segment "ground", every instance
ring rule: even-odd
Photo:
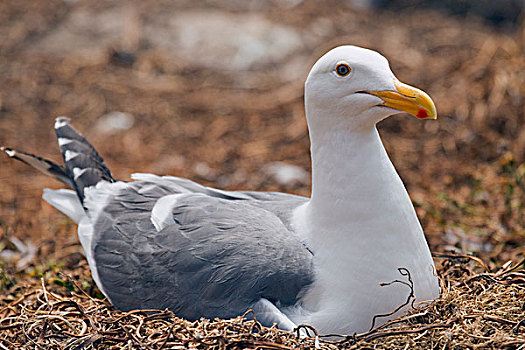
[[[334,0],[312,1],[159,1],[137,2],[101,1],[19,0],[0,4],[0,144],[60,161],[52,125],[56,116],[66,115],[98,149],[116,178],[128,180],[132,172],[150,172],[187,177],[207,185],[229,189],[277,190],[309,195],[309,143],[303,109],[303,83],[310,67],[328,48],[349,43],[378,50],[385,55],[400,80],[426,90],[437,104],[438,121],[421,121],[403,114],[380,123],[379,127],[384,143],[413,200],[443,280],[444,297],[429,309],[415,311],[415,316],[398,324],[400,334],[388,334],[389,329],[344,340],[337,347],[359,346],[456,348],[519,348],[525,340],[524,268],[525,236],[525,23],[518,23],[510,29],[495,28],[475,17],[455,17],[430,9],[410,8],[380,11]],[[256,347],[315,346],[312,342],[275,331],[254,331],[254,324],[230,321],[185,323],[168,314],[122,314],[98,299],[72,222],[40,199],[43,187],[60,188],[61,184],[0,154],[0,238],[1,262],[0,341],[3,347],[64,347],[93,346],[112,347],[207,346]],[[280,177],[284,168],[295,174],[291,180]],[[321,347],[337,346],[321,341]]]

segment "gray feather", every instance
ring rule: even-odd
[[[15,150],[5,147],[0,147],[0,149],[8,154],[12,158],[18,160],[31,166],[43,173],[56,179],[71,188],[74,188],[74,186],[67,174],[65,168],[51,161],[35,155],[33,154]]]
[[[241,314],[262,298],[278,303],[283,306],[294,304],[303,288],[309,285],[313,280],[312,255],[304,245],[287,227],[292,210],[306,201],[303,197],[268,193],[215,191],[187,181],[180,183],[172,178],[156,178],[163,180],[156,182],[138,181],[130,184],[111,199],[95,224],[94,257],[103,288],[114,305],[121,310],[160,308],[169,308],[180,316],[193,320],[203,317],[233,317]],[[158,232],[150,221],[151,210],[158,198],[166,195],[183,192],[172,211],[173,223]]]

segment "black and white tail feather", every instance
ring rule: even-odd
[[[15,150],[7,147],[0,147],[0,150],[4,151],[8,156],[12,158],[20,161],[31,166],[45,174],[54,178],[63,183],[70,188],[74,188],[74,185],[71,180],[67,174],[64,166],[57,165],[57,164],[51,161],[32,154],[20,151]]]
[[[53,190],[45,189],[43,195],[44,199],[73,219],[77,224],[85,215],[85,210],[82,206],[85,196],[85,190],[102,181],[112,182],[116,181],[95,148],[77,131],[69,124],[70,118],[60,117],[55,120],[54,127],[65,166],[59,165],[51,161],[35,155],[5,147],[0,148],[12,158],[21,161],[54,178],[75,190],[76,194],[69,190]]]
[[[102,158],[91,144],[78,132],[69,124],[70,119],[65,117],[60,117],[56,119],[54,126],[58,142],[65,165],[65,171],[78,195],[82,203],[84,199],[84,189],[95,185],[99,182],[103,180],[110,182],[116,182],[110,171],[105,164]]]

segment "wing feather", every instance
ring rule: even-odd
[[[93,254],[100,281],[108,297],[117,308],[124,310],[140,308],[169,308],[179,315],[192,320],[201,317],[233,317],[241,314],[261,298],[283,305],[293,305],[302,289],[311,283],[313,276],[311,253],[289,228],[288,219],[295,207],[305,202],[302,197],[269,195],[258,197],[249,193],[217,191],[186,181],[181,183],[175,178],[165,178],[146,176],[147,181],[137,181],[124,186],[120,185],[94,222],[95,239],[93,245]],[[175,201],[170,201],[172,221],[165,221],[159,232],[150,218],[155,204],[164,197],[179,193]],[[271,207],[277,208],[277,212],[272,212]]]

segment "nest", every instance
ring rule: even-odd
[[[354,335],[320,334],[310,325],[300,325],[296,331],[290,332],[261,326],[255,314],[252,320],[247,320],[242,316],[229,320],[214,320],[202,319],[192,322],[177,317],[170,310],[139,310],[124,312],[117,311],[105,300],[95,297],[97,291],[79,284],[88,272],[86,266],[78,268],[74,276],[48,271],[40,280],[36,278],[16,285],[3,296],[0,305],[0,339],[4,348],[71,349],[97,348],[122,349],[335,349],[379,348],[394,349],[418,348],[435,349],[453,348],[457,349],[484,348],[510,349],[523,348],[525,338],[525,260],[516,264],[508,263],[494,272],[485,271],[486,266],[480,259],[464,255],[441,255],[437,258],[442,259],[439,270],[443,289],[441,298],[431,304],[414,308],[406,315],[367,332]]]

